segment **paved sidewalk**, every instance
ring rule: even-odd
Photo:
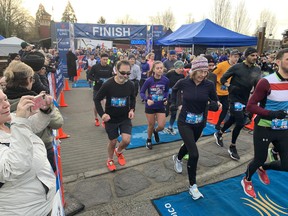
[[[107,137],[103,128],[94,126],[94,122],[92,96],[92,90],[87,88],[72,88],[72,91],[65,91],[65,101],[70,106],[60,109],[65,121],[63,131],[72,136],[67,139],[63,139],[61,145],[61,150],[65,192],[68,200],[70,196],[73,196],[85,205],[85,210],[79,214],[83,216],[94,215],[158,215],[150,200],[152,199],[187,190],[188,180],[186,166],[186,161],[184,161],[182,174],[176,174],[173,168],[172,155],[177,153],[182,142],[181,141],[170,143],[155,145],[152,150],[147,150],[146,147],[127,150],[124,154],[128,163],[123,167],[117,166],[117,171],[113,173],[109,172],[106,167],[107,152],[106,148],[107,142]],[[241,157],[240,161],[234,161],[230,159],[227,150],[231,137],[231,133],[224,135],[224,147],[222,148],[216,145],[213,136],[203,137],[198,141],[199,153],[200,154],[197,172],[197,181],[199,186],[224,179],[244,172],[247,164],[251,159],[253,154],[252,135],[246,131],[242,131],[237,142],[237,148]],[[132,125],[137,125],[146,124],[146,119],[144,113],[144,106],[138,97],[137,102],[136,117]]]

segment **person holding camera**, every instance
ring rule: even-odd
[[[55,110],[52,108],[53,100],[51,96],[45,97],[45,103],[40,107],[40,111],[36,113],[31,111],[34,104],[34,96],[27,95],[20,98],[17,108],[15,113],[10,114],[10,105],[6,95],[0,90],[0,178],[0,215],[46,215],[50,214],[54,197],[56,192],[56,181],[55,176],[47,158],[45,146],[42,140],[35,134],[45,128],[49,123],[50,119]]]

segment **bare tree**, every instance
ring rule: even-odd
[[[244,0],[241,0],[236,6],[234,9],[234,14],[232,26],[232,29],[237,32],[244,34],[249,34],[250,23],[251,21],[248,15],[246,7],[245,2]]]
[[[4,36],[5,37],[9,37],[13,35],[15,35],[21,38],[26,39],[28,35],[32,32],[30,32],[34,27],[34,20],[32,16],[21,6],[23,1],[19,0],[0,0],[0,34]]]
[[[163,25],[165,29],[174,29],[176,22],[174,15],[170,8],[169,9],[165,11],[161,14],[157,13],[157,15],[155,16],[150,17],[150,22],[153,24]]]
[[[195,20],[192,15],[192,13],[190,13],[189,12],[188,17],[186,21],[187,25],[188,24],[195,22]]]
[[[231,7],[230,0],[214,0],[214,6],[213,6],[211,11],[212,21],[213,21],[219,25],[228,28],[230,27],[231,11]]]
[[[97,22],[99,24],[106,24],[106,20],[102,15]]]
[[[124,17],[120,18],[119,17],[116,21],[116,23],[121,24],[139,24],[139,21],[132,19],[127,13]]]
[[[270,10],[266,9],[265,9],[261,11],[259,19],[257,21],[257,25],[256,30],[257,32],[260,27],[263,27],[263,23],[266,22],[266,38],[267,36],[271,36],[271,38],[274,38],[276,30],[277,30],[277,22],[276,17]]]

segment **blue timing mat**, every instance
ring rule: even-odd
[[[193,200],[189,194],[188,189],[184,192],[177,194],[163,197],[152,201],[159,214],[163,216],[169,215],[188,216],[206,216],[210,215],[217,216],[234,216],[238,215],[241,216],[288,215],[288,200],[287,196],[288,192],[288,186],[287,182],[288,176],[288,172],[284,172],[268,170],[267,172],[271,182],[270,185],[263,185],[260,181],[256,172],[252,179],[254,188],[258,196],[254,199],[247,196],[244,192],[240,183],[243,175],[235,177],[216,183],[204,186],[199,189],[204,196],[205,197],[198,200]]]
[[[139,126],[133,126],[132,130],[132,134],[131,141],[127,148],[125,149],[131,149],[145,146],[147,137],[147,125],[141,125]],[[178,131],[178,128],[176,122],[174,125],[176,124],[176,127],[174,127],[174,131],[176,132],[175,136],[165,132],[165,130],[164,130],[160,132],[159,131],[160,143],[156,143],[154,139],[154,137],[152,134],[152,143],[153,145],[158,144],[172,142],[176,141],[181,140],[181,137]],[[203,131],[203,136],[213,135],[216,131],[213,124],[207,123],[206,126]],[[165,126],[166,129],[169,126],[169,122],[167,122]],[[121,141],[121,135],[118,140],[119,141]]]
[[[72,84],[72,88],[89,88],[90,87],[89,84],[87,80],[80,80],[76,81],[76,82]]]

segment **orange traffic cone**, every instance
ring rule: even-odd
[[[61,139],[65,139],[70,137],[70,135],[68,135],[64,132],[62,128],[59,128],[58,131],[58,135],[56,136],[56,140]]]
[[[68,106],[65,101],[64,97],[64,93],[65,92],[61,91],[60,96],[60,101],[59,106],[62,107],[67,107]]]
[[[65,79],[64,85],[64,89],[62,90],[66,91],[70,91],[71,90],[69,86],[68,79]]]

